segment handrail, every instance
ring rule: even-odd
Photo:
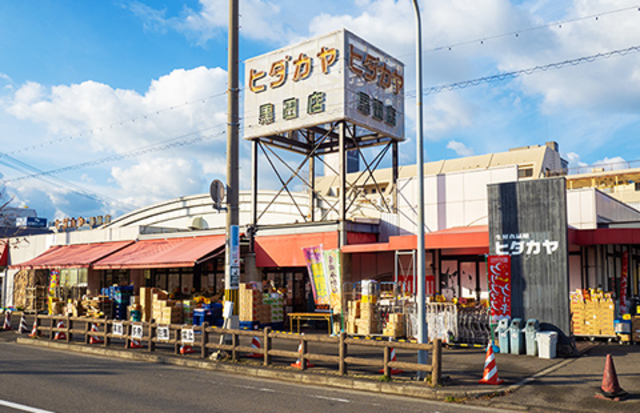
[[[155,352],[157,344],[174,345],[174,354],[180,354],[181,346],[200,347],[199,357],[206,358],[214,351],[222,351],[231,353],[231,360],[236,361],[241,353],[250,353],[262,355],[264,366],[272,365],[272,357],[297,359],[302,370],[306,369],[307,361],[318,361],[336,364],[339,375],[348,375],[348,366],[368,366],[382,369],[383,375],[389,377],[391,369],[396,368],[431,373],[431,386],[441,385],[441,342],[438,338],[431,344],[352,339],[343,332],[337,336],[295,335],[271,331],[270,326],[260,330],[242,330],[214,327],[204,323],[200,326],[112,320],[103,318],[37,315],[34,324],[37,334],[46,333],[49,340],[63,340],[68,343],[73,341],[73,335],[83,336],[83,345],[90,345],[90,338],[99,339],[100,344],[105,347],[114,345],[113,340],[123,340],[125,349],[131,349],[134,341],[141,346],[146,342],[146,351]],[[390,356],[391,348],[411,350],[425,350],[431,352],[431,364],[423,364],[408,362],[392,361]],[[382,349],[382,360],[369,358],[358,357],[356,352],[349,352],[349,348],[357,346]],[[337,355],[310,353],[308,343],[323,343],[336,345]],[[300,342],[299,351],[292,351],[274,347],[273,339]],[[263,348],[257,348],[241,345],[239,338],[262,336]],[[158,329],[168,328],[168,337],[158,337]],[[92,330],[93,323],[97,326],[96,331]],[[141,328],[134,333],[134,326]],[[212,337],[218,335],[218,341]]]

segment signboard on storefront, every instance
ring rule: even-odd
[[[510,256],[511,264],[511,318],[537,319],[542,323],[550,323],[566,333],[570,333],[567,212],[566,185],[564,178],[552,178],[531,181],[511,182],[488,185],[490,254],[500,256]]]
[[[334,313],[340,313],[342,305],[342,281],[340,263],[340,250],[338,249],[324,251],[324,259],[325,271],[330,303],[332,309]]]
[[[330,303],[329,292],[327,286],[327,282],[324,267],[324,262],[323,245],[318,245],[309,247],[303,248],[303,252],[307,265],[309,274],[312,282],[311,283],[313,293],[316,305],[329,305]]]
[[[628,251],[624,251],[622,255],[622,260],[620,282],[620,314],[624,314],[628,312],[627,294],[628,284],[629,262],[629,256]]]
[[[400,140],[404,139],[404,65],[398,60],[350,32],[344,29],[247,60],[245,64],[245,89],[244,137],[248,139],[280,134],[289,131],[345,120],[381,134]]]
[[[489,255],[487,262],[488,266],[489,282],[490,314],[492,323],[496,323],[501,319],[511,317],[511,257],[508,255]]]

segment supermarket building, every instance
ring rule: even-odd
[[[579,288],[600,288],[614,293],[619,308],[621,294],[629,308],[638,294],[638,281],[640,230],[634,228],[640,220],[640,211],[597,188],[566,189],[566,178],[545,178],[550,172],[562,169],[563,164],[555,142],[498,153],[429,163],[425,164],[425,237],[428,295],[440,294],[447,298],[487,299],[488,295],[486,255],[508,253],[513,257],[520,255],[523,268],[531,264],[545,274],[526,272],[513,277],[512,315],[548,321],[569,333],[569,292]],[[6,253],[9,267],[4,271],[4,305],[25,305],[28,293],[18,291],[25,285],[39,282],[45,286],[48,270],[59,269],[65,283],[87,288],[93,293],[114,283],[132,283],[136,286],[155,286],[171,291],[177,288],[185,292],[207,288],[218,290],[223,286],[225,237],[224,232],[225,214],[213,209],[208,193],[159,203],[116,218],[98,227],[59,228],[48,234],[9,238]],[[415,166],[401,167],[397,183],[396,213],[389,213],[377,208],[371,188],[363,187],[358,202],[347,222],[347,245],[339,246],[338,220],[329,213],[327,221],[302,224],[290,198],[280,195],[253,236],[254,250],[250,252],[247,227],[251,222],[251,195],[243,192],[240,198],[240,218],[242,237],[242,280],[270,281],[291,291],[286,311],[306,311],[310,306],[307,265],[302,248],[321,244],[326,249],[340,248],[344,258],[344,283],[355,283],[365,279],[400,282],[411,292],[413,281],[412,258],[416,248],[415,227]],[[526,255],[527,243],[540,234],[549,242],[559,242],[545,247],[545,239],[538,239],[541,261],[532,263],[533,255]],[[317,187],[329,198],[334,194],[335,176],[318,177]],[[378,170],[378,186],[387,192],[389,170]],[[308,193],[297,193],[297,204],[309,214]],[[274,193],[259,193],[258,206],[266,207]],[[521,227],[517,231],[508,226],[507,215]],[[551,297],[548,290],[556,290],[557,296]],[[505,198],[504,192],[512,193],[512,199]],[[554,217],[567,217],[556,222]]]

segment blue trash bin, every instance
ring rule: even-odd
[[[510,350],[511,354],[525,354],[525,342],[524,338],[522,320],[519,318],[514,318],[511,323],[509,330],[510,340]]]
[[[498,344],[500,349],[500,353],[509,353],[510,348],[509,325],[509,318],[504,318],[499,320],[497,329],[498,339]]]
[[[537,319],[528,319],[524,329],[524,333],[526,340],[526,354],[530,356],[538,356],[538,344],[536,339],[536,335],[539,330],[539,323]]]

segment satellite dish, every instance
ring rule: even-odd
[[[225,186],[220,180],[216,179],[217,180],[213,180],[210,186],[210,195],[214,203],[214,207],[219,208],[219,207],[223,200],[225,195]]]

